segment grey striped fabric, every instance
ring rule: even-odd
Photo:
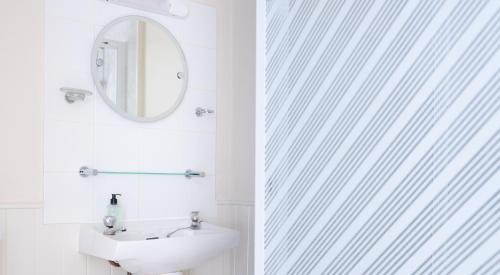
[[[266,136],[265,237],[265,274],[500,274],[500,0],[267,0]]]

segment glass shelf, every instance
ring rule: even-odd
[[[183,172],[156,172],[134,171],[103,171],[96,169],[90,168],[83,165],[79,170],[79,175],[82,177],[97,176],[98,174],[125,175],[153,175],[176,176],[185,176],[186,178],[197,177],[204,177],[206,173],[199,171],[195,171],[188,169]]]

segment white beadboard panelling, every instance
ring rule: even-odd
[[[6,211],[2,209],[0,209],[0,275],[6,275],[6,251],[7,253],[6,246],[6,241],[5,241],[7,237],[6,232]]]
[[[46,172],[44,176],[45,187],[44,188],[44,222],[49,223],[88,222],[91,220],[93,206],[92,201],[93,196],[92,179],[84,178],[80,177],[76,171],[72,173],[54,173]]]
[[[235,274],[248,275],[248,268],[249,246],[249,231],[249,211],[248,207],[240,206],[236,206],[235,209],[236,214],[235,218],[235,229],[240,232],[240,244],[235,250]]]
[[[255,274],[254,260],[255,250],[255,211],[254,206],[249,206],[248,208],[249,212],[249,216],[248,225],[249,229],[248,240],[248,254],[247,261],[248,271],[248,275],[252,275]]]
[[[45,137],[44,154],[44,170],[47,172],[77,172],[80,166],[85,165],[92,165],[93,161],[93,128],[91,124],[85,123],[64,122],[52,120],[46,120],[44,133]]]
[[[43,218],[41,214],[41,210],[38,209],[34,210],[25,210],[28,211],[36,211],[36,224],[34,229],[36,240],[36,256],[35,261],[37,274],[42,274],[65,275],[62,271],[62,244],[63,246],[62,237],[63,239],[61,225],[43,225]]]
[[[221,204],[218,207],[218,218],[217,224],[221,226],[232,228],[240,232],[240,245],[236,248],[227,251],[222,255],[205,263],[202,265],[190,271],[190,275],[253,275],[253,255],[253,205]]]
[[[94,199],[92,204],[94,208],[93,219],[94,222],[101,222],[102,218],[107,214],[107,206],[110,204],[111,194],[122,194],[117,198],[124,212],[123,218],[126,220],[138,220],[138,209],[139,183],[138,176],[134,175],[107,175],[103,174],[93,179],[94,189]]]
[[[6,240],[0,241],[0,275],[122,275],[126,275],[125,271],[120,268],[111,267],[107,261],[83,255],[78,252],[78,244],[79,224],[58,224],[44,225],[42,209],[0,209],[0,230],[7,230]]]
[[[36,245],[37,211],[31,210],[20,210],[14,209],[6,212],[6,238],[5,243],[7,255],[6,256],[6,275],[19,275],[36,274]]]
[[[79,243],[79,230],[80,226],[77,224],[65,224],[63,225],[59,225],[60,238],[62,254],[61,265],[62,263],[62,274],[65,275],[69,274],[74,275],[84,275],[88,274],[86,266],[86,256],[77,252]],[[54,225],[48,225],[51,227]]]
[[[223,206],[219,206],[217,210],[221,213],[219,216],[219,225],[235,229],[235,225],[236,209],[233,207]],[[231,249],[226,252],[222,256],[222,274],[227,275],[235,275],[235,249]]]
[[[86,267],[87,271],[87,275],[111,275],[111,266],[107,261],[97,258],[89,256],[87,258],[87,265]]]

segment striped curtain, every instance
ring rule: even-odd
[[[265,198],[265,274],[500,274],[500,0],[267,0],[266,63],[266,175]]]

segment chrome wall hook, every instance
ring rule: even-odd
[[[211,109],[199,107],[198,106],[195,110],[195,113],[197,117],[200,117],[206,114],[210,114],[215,113],[215,111]]]
[[[92,92],[86,90],[73,88],[65,87],[63,87],[59,90],[64,93],[65,93],[65,99],[69,104],[73,103],[78,100],[83,101],[85,100],[86,96],[88,96],[92,95]]]

